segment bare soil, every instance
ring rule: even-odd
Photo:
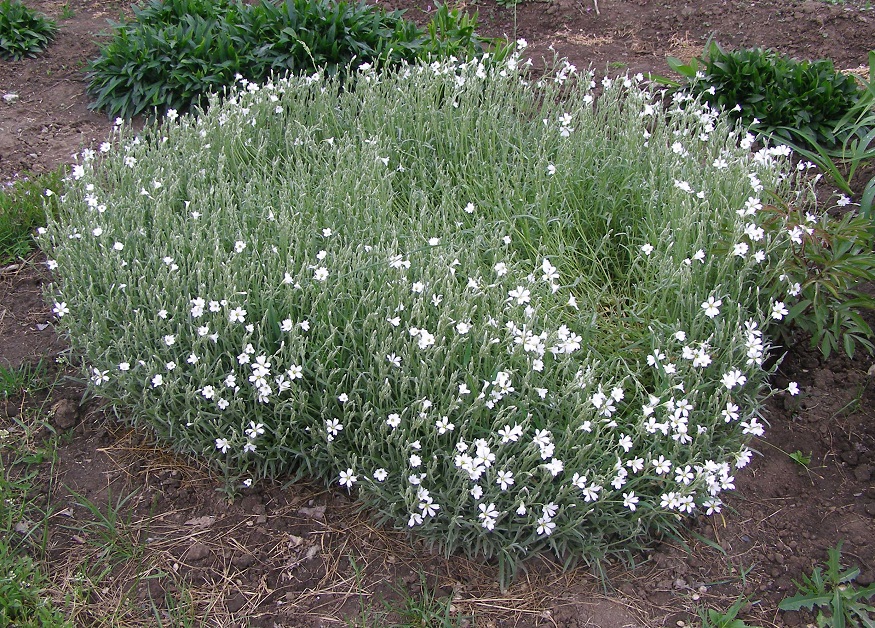
[[[737,479],[737,490],[722,515],[694,520],[683,539],[667,539],[639,558],[635,570],[613,564],[605,582],[583,568],[566,572],[547,559],[533,559],[509,591],[498,591],[495,566],[460,558],[435,556],[408,535],[375,527],[344,494],[303,482],[254,487],[229,502],[220,476],[155,444],[147,434],[130,430],[96,399],[83,400],[84,387],[65,369],[65,340],[56,336],[41,294],[50,277],[37,254],[29,262],[0,270],[0,365],[10,367],[42,361],[61,382],[52,390],[0,401],[0,428],[16,430],[15,419],[40,411],[49,412],[53,427],[64,434],[56,463],[44,462],[39,480],[53,509],[46,548],[53,595],[63,599],[77,626],[156,625],[187,608],[209,626],[331,626],[351,624],[383,609],[384,600],[404,605],[401,590],[419,594],[421,576],[439,597],[452,598],[454,611],[472,626],[632,627],[690,625],[699,607],[725,609],[742,594],[750,600],[740,616],[751,626],[803,626],[813,621],[811,614],[778,612],[778,602],[796,591],[792,581],[826,558],[826,550],[842,540],[845,563],[860,566],[859,585],[875,581],[875,370],[871,356],[821,358],[801,336],[793,342],[776,378],[777,387],[798,380],[802,397],[768,403],[765,415],[770,427],[765,438],[752,444],[761,455]],[[805,59],[831,58],[840,69],[861,67],[875,42],[875,12],[850,0],[836,5],[809,0],[665,0],[563,0],[524,3],[512,9],[481,0],[465,4],[468,11],[478,11],[482,34],[527,38],[535,58],[560,54],[583,69],[591,65],[598,71],[668,74],[666,54],[690,59],[711,36],[726,47],[765,46]],[[41,57],[17,62],[0,61],[0,95],[17,94],[17,100],[0,100],[0,182],[53,169],[83,147],[101,142],[112,122],[87,108],[83,67],[96,53],[102,30],[128,8],[118,0],[32,0],[26,4],[57,18],[68,8],[55,43]],[[407,8],[414,19],[424,20],[433,8],[426,2],[390,1],[387,6]],[[104,513],[118,511],[119,520],[107,538],[88,502]],[[790,458],[793,451],[811,457],[806,467]],[[108,563],[106,574],[88,567]]]

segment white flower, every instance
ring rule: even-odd
[[[636,510],[639,499],[635,494],[633,490],[628,493],[623,493],[623,506],[627,508],[633,512]]]
[[[239,240],[235,242],[234,249],[236,253],[241,253],[246,247],[246,242],[242,241]]]
[[[542,517],[538,519],[537,524],[536,531],[539,536],[549,536],[553,531],[557,527],[555,523],[549,519]]]
[[[96,368],[92,368],[92,375],[91,380],[96,386],[100,386],[103,383],[109,381],[108,371],[101,371]]]
[[[790,382],[787,387],[787,391],[791,396],[795,396],[799,394],[800,390],[799,386],[797,382]]]
[[[564,465],[563,461],[555,458],[548,463],[544,465],[547,470],[551,473],[552,477],[555,477],[564,470]]]
[[[474,204],[469,202],[464,208],[464,211],[469,214],[470,214],[474,213],[475,209],[475,208]]]
[[[839,198],[836,203],[836,205],[840,207],[844,207],[850,204],[851,203],[851,199],[845,195],[843,193]]]
[[[168,346],[170,346],[174,345],[176,340],[174,335],[165,335],[163,338],[163,342]]]
[[[400,415],[396,413],[388,414],[387,420],[387,424],[394,429],[398,427],[401,423],[401,419]]]
[[[790,313],[789,312],[784,303],[780,301],[773,302],[772,308],[771,317],[776,320],[781,320]]]
[[[518,286],[513,290],[508,293],[508,301],[516,300],[518,305],[522,305],[526,303],[529,303],[531,299],[529,290],[522,286]]]
[[[703,302],[701,306],[706,316],[713,318],[720,314],[720,310],[719,309],[722,304],[722,300],[716,299],[712,296],[710,296],[707,301]]]
[[[161,374],[155,374],[151,380],[151,384],[153,388],[163,385],[164,382],[163,377]]]
[[[241,307],[237,307],[229,313],[229,321],[233,323],[237,322],[241,323],[245,322],[247,311]]]
[[[494,270],[498,276],[502,276],[506,275],[508,271],[506,263],[502,262],[495,263]]]
[[[726,388],[730,390],[736,386],[743,386],[747,381],[745,376],[738,369],[734,369],[722,375],[721,381],[726,387]]]
[[[341,471],[339,477],[339,481],[340,485],[348,488],[349,491],[353,484],[357,482],[357,477],[354,473],[353,468],[349,468],[345,471]]]
[[[556,174],[556,167],[551,163],[547,165],[547,174],[551,176]]]
[[[216,438],[215,441],[215,446],[217,450],[221,451],[221,453],[227,453],[228,449],[230,448],[230,444],[228,440],[223,438]]]
[[[496,482],[500,487],[503,492],[511,485],[515,484],[514,475],[511,471],[499,471],[497,475]]]
[[[484,504],[480,503],[479,508],[480,512],[477,517],[481,520],[482,527],[488,530],[492,530],[499,515],[494,503]]]
[[[343,431],[343,426],[338,419],[334,418],[325,421],[326,431],[328,435],[328,440],[331,441],[334,437],[338,435],[339,431]]]
[[[66,303],[67,302],[55,302],[53,309],[53,312],[60,318],[65,315],[70,313],[70,311]]]
[[[653,252],[654,248],[651,244],[647,243],[640,247],[642,252],[647,256],[648,256]]]
[[[382,482],[388,477],[388,472],[382,468],[378,468],[374,473],[374,477],[378,482]]]
[[[588,486],[582,490],[583,497],[585,502],[598,501],[598,493],[602,490],[602,486],[593,483]]]
[[[650,462],[654,465],[654,472],[658,475],[662,475],[666,474],[670,471],[672,464],[670,460],[666,460],[661,454],[658,459],[654,459]]]
[[[317,281],[325,281],[329,275],[329,271],[324,267],[317,267],[314,271],[314,279]]]
[[[455,427],[453,423],[449,422],[448,416],[444,416],[439,419],[435,422],[435,426],[438,431],[438,434],[441,435],[445,434],[446,432],[453,431]]]
[[[726,408],[720,414],[724,417],[724,422],[728,423],[739,419],[739,407],[731,402],[727,402]]]

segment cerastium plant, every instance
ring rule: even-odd
[[[801,203],[786,156],[767,148],[753,155],[736,132],[707,107],[668,114],[660,96],[642,86],[641,76],[607,80],[596,107],[591,79],[564,62],[538,81],[527,76],[518,54],[505,59],[406,65],[385,74],[364,66],[341,82],[321,75],[248,83],[199,116],[169,116],[138,134],[121,124],[113,141],[84,152],[73,170],[61,214],[40,237],[58,281],[49,291],[59,326],[69,337],[95,389],[135,423],[149,426],[175,448],[213,458],[242,489],[261,478],[307,473],[354,493],[383,523],[414,531],[441,549],[497,558],[505,581],[525,557],[548,549],[568,563],[628,555],[657,532],[676,528],[690,513],[717,513],[735,472],[752,458],[746,440],[763,432],[758,405],[767,383],[765,325],[785,315],[788,286],[778,278],[791,246],[787,228],[762,229],[765,194]]]

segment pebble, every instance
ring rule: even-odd
[[[197,562],[207,559],[211,555],[211,551],[204,543],[196,542],[191,545],[186,553],[185,557],[188,561]]]
[[[53,417],[54,423],[58,428],[66,430],[75,426],[78,420],[79,412],[79,406],[77,402],[71,399],[60,399],[53,407]]]

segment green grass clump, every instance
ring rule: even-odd
[[[330,75],[364,64],[389,65],[402,61],[483,54],[486,41],[475,34],[476,20],[440,4],[426,30],[403,18],[402,11],[388,11],[369,4],[327,0],[265,0],[253,5],[234,0],[152,0],[147,6],[134,9],[134,20],[114,26],[113,36],[88,68],[89,94],[94,97],[93,108],[106,111],[109,115],[129,118],[139,114],[170,109],[183,111],[194,105],[205,104],[207,95],[231,85],[241,77],[253,82],[262,82],[272,75],[313,73],[319,67]]]
[[[767,208],[769,196],[800,202],[786,159],[769,148],[752,155],[726,121],[707,108],[672,112],[634,76],[606,82],[596,107],[588,75],[575,80],[567,63],[537,81],[522,73],[518,54],[499,63],[489,60],[360,70],[345,78],[293,77],[260,85],[247,82],[199,116],[170,117],[136,135],[121,124],[111,150],[75,164],[61,214],[40,241],[57,272],[53,310],[82,360],[94,391],[177,449],[212,458],[235,488],[261,479],[307,473],[355,494],[385,524],[414,531],[432,545],[497,559],[505,580],[526,556],[550,550],[568,564],[626,555],[692,513],[720,511],[720,496],[751,455],[744,442],[763,431],[757,409],[767,381],[765,325],[782,317],[796,278],[781,274],[790,249],[789,218],[777,219]]]
[[[54,38],[57,31],[57,27],[54,21],[22,4],[19,0],[1,0],[0,5],[0,58],[20,60],[26,57],[34,57],[38,53],[45,49]]]
[[[6,264],[26,256],[33,247],[33,234],[36,229],[46,224],[46,212],[56,211],[58,194],[62,191],[63,170],[60,169],[46,174],[34,176],[25,175],[4,184],[0,184],[0,264]]]
[[[46,508],[37,489],[39,467],[54,456],[55,439],[39,443],[37,433],[43,429],[44,424],[34,420],[27,411],[14,420],[4,420],[0,425],[0,626],[13,626],[26,628],[70,626],[45,592],[51,584],[38,563],[45,549],[46,535]],[[28,395],[34,391],[53,386],[41,366],[33,367],[25,366],[16,369],[0,367],[0,384],[3,398]]]

